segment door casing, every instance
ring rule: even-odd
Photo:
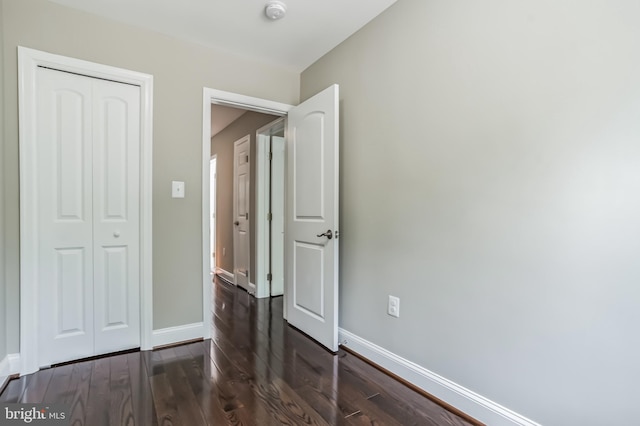
[[[284,264],[284,248],[280,251],[273,249],[273,241],[270,237],[270,225],[268,217],[270,199],[274,197],[284,199],[284,193],[277,194],[278,189],[274,188],[272,183],[271,163],[269,149],[271,136],[276,133],[283,132],[286,126],[285,117],[281,117],[257,130],[256,159],[256,220],[255,224],[256,230],[256,254],[263,257],[256,262],[256,273],[255,277],[256,291],[256,297],[261,298],[283,294],[283,292],[273,291],[273,286],[276,280],[283,280],[283,271],[277,272],[274,265],[279,264]],[[273,159],[273,168],[279,163],[283,169],[278,172],[284,174],[284,151],[280,154],[274,152]],[[268,283],[267,276],[271,265],[272,283]],[[274,213],[273,221],[279,220],[274,206],[270,212]],[[280,209],[284,210],[284,201]],[[279,190],[284,191],[284,187]]]
[[[36,72],[38,67],[46,67],[60,71],[67,72],[139,86],[141,99],[140,171],[140,333],[141,350],[152,349],[152,158],[152,134],[153,76],[137,72],[53,54],[23,47],[18,47],[20,165],[20,335],[21,375],[33,373],[39,369],[38,354],[38,308],[32,301],[37,299],[39,277],[37,269],[38,260],[37,195],[36,174],[36,124],[35,116]]]

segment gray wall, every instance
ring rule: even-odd
[[[0,173],[0,361],[7,355],[7,340],[6,336],[7,326],[7,309],[5,297],[6,285],[4,261],[4,243],[5,239],[4,230],[4,182],[3,173]],[[0,26],[0,99],[4,99],[4,82],[5,78],[4,63],[4,29]],[[5,135],[4,120],[4,105],[0,101],[0,165],[3,165],[3,156]],[[3,6],[0,1],[0,22],[3,22]]]
[[[19,253],[17,71],[16,49],[18,45],[142,72],[154,75],[153,233],[154,329],[202,321],[202,234],[201,217],[202,89],[208,87],[289,103],[298,103],[299,75],[291,71],[252,61],[178,40],[146,30],[135,28],[64,7],[45,0],[0,0],[5,10],[1,25],[4,32],[5,72],[4,102],[6,123],[2,171],[5,182],[5,236],[9,353],[19,352]],[[170,188],[172,179],[186,182],[186,199],[171,199]]]
[[[212,138],[211,153],[217,156],[216,229],[216,266],[232,273],[234,265],[233,248],[233,168],[234,142],[246,135],[250,135],[250,176],[251,180],[250,193],[250,221],[250,282],[256,284],[255,270],[256,248],[255,228],[256,222],[255,210],[256,150],[256,131],[260,128],[278,118],[276,116],[249,111],[236,120]],[[223,248],[226,248],[226,256],[223,256]]]
[[[341,326],[354,333],[545,425],[634,424],[640,416],[637,385],[640,381],[640,130],[640,5],[636,0],[451,1],[401,0],[374,21],[302,73],[300,98],[305,99],[334,82],[341,85]],[[401,314],[398,320],[385,314],[388,294],[401,298]]]

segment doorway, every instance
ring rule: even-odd
[[[288,117],[286,135],[286,180],[285,263],[284,318],[334,353],[338,347],[338,288],[339,266],[338,257],[339,216],[339,86],[332,85],[295,107],[266,100],[207,88],[203,90],[203,198],[208,196],[208,170],[211,151],[210,130],[212,105],[226,105]],[[207,319],[211,314],[211,292],[212,284],[208,273],[203,272],[203,296],[204,338],[211,338],[211,324]],[[203,231],[208,230],[209,202],[203,204]],[[209,252],[207,232],[203,232],[203,253]],[[204,269],[209,269],[205,260]]]
[[[205,88],[203,94],[203,170],[210,176],[210,160],[213,153],[211,139],[216,119],[216,108],[220,107],[272,115],[270,119],[266,121],[255,129],[261,129],[278,118],[285,116],[293,106],[276,102],[247,97],[241,95]],[[221,243],[225,229],[230,229],[233,224],[231,217],[225,218],[222,210],[221,195],[223,191],[222,182],[226,164],[218,153],[217,158],[217,203],[215,224],[210,222],[210,203],[203,203],[203,252],[205,256],[203,260],[203,311],[205,318],[211,311],[211,281],[209,252],[210,248],[209,227],[214,225],[216,238],[216,266],[216,274],[227,281],[233,283],[233,272],[223,267],[225,254],[228,257],[232,247],[223,247]],[[266,243],[262,243],[265,234],[267,208],[263,196],[258,196],[265,194],[266,176],[264,159],[268,157],[268,150],[262,140],[256,141],[255,166],[255,193],[251,200],[254,205],[256,252],[255,259],[256,297],[268,297],[268,290],[262,290],[267,279],[266,272],[268,268],[266,261],[269,257],[269,253],[265,251]],[[209,199],[211,181],[203,178],[203,200]],[[211,332],[209,321],[204,320],[204,338],[210,338]],[[258,135],[254,129],[253,136]]]
[[[215,252],[215,274],[231,284],[238,285],[257,297],[264,297],[269,294],[262,289],[268,268],[264,271],[263,260],[256,256],[261,253],[260,240],[263,233],[262,220],[267,213],[262,211],[261,197],[268,197],[268,186],[261,185],[263,170],[263,141],[257,131],[275,119],[273,115],[244,109],[218,105],[212,105],[211,110],[211,125],[210,154],[216,157],[216,203],[215,221],[210,223],[211,229],[210,233],[216,235],[215,250],[207,249]],[[213,203],[209,200],[210,210]],[[209,167],[208,174],[213,173]]]

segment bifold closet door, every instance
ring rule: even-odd
[[[39,264],[38,268],[39,358],[40,366],[139,346],[139,201],[140,92],[138,87],[39,67],[37,79],[37,128],[38,212]]]

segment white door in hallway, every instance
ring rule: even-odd
[[[337,85],[333,85],[291,110],[288,115],[287,150],[287,179],[285,245],[287,319],[289,323],[307,334],[332,351],[338,351],[338,235],[339,223],[338,208],[339,190],[338,157],[339,153],[338,112],[339,91]]]
[[[38,289],[39,365],[46,365],[140,346],[139,248],[140,87],[41,68],[37,72],[37,147],[38,265],[39,285]]]
[[[240,286],[250,292],[255,293],[255,288],[250,285],[249,275],[250,255],[250,220],[249,216],[250,198],[250,136],[248,135],[234,142],[234,171],[233,194],[233,215],[234,221],[233,225],[234,261],[234,276],[235,284]]]

